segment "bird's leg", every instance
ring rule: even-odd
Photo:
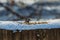
[[[29,24],[30,19],[26,18],[25,21],[26,24]]]

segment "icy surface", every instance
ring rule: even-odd
[[[56,28],[60,28],[60,19],[57,19],[53,20],[48,20],[48,24],[34,24],[30,25],[26,24],[20,24],[19,21],[0,21],[0,29],[10,30],[14,30],[12,31],[17,30],[29,30],[42,29],[51,29]]]

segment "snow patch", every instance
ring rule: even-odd
[[[60,24],[60,19],[55,19],[53,20],[52,18],[50,21],[49,19],[49,24],[58,24],[56,23]]]
[[[20,31],[25,30],[30,30],[43,29],[49,29],[56,28],[60,28],[60,19],[56,19],[52,20],[47,20],[48,22],[48,24],[35,24],[31,25],[25,24],[20,24],[21,21],[0,21],[0,29],[11,30],[15,31],[18,30]],[[22,22],[23,22],[23,21],[22,20]]]

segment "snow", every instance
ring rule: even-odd
[[[6,0],[0,0],[1,3],[6,3],[8,1]]]
[[[4,7],[0,7],[0,11],[4,10],[5,8]]]
[[[15,2],[19,2],[19,1],[24,3],[28,5],[30,5],[35,4],[33,3],[40,1],[38,0],[15,0]]]
[[[54,19],[52,20],[53,19],[49,20],[49,24],[60,24],[60,19]]]
[[[22,31],[20,30],[29,30],[42,29],[51,29],[56,28],[60,28],[60,19],[55,19],[53,20],[48,20],[48,24],[32,24],[30,25],[26,24],[22,24],[18,23],[23,21],[0,21],[0,29],[9,30],[13,30],[13,31],[18,30]]]

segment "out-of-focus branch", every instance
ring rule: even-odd
[[[10,6],[5,5],[2,3],[0,3],[5,9],[11,11],[12,13],[13,14],[17,16],[18,18],[22,18],[23,19],[27,17],[21,15],[13,10]]]

